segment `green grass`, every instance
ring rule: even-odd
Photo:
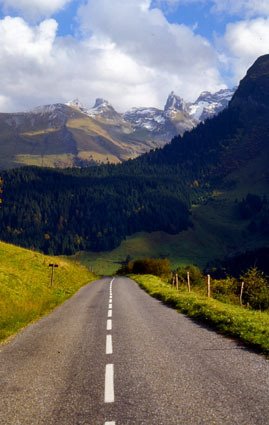
[[[246,344],[257,349],[266,354],[269,354],[269,313],[250,310],[241,307],[223,303],[192,292],[190,294],[184,290],[178,291],[157,277],[149,275],[136,275],[131,277],[145,290],[151,295],[190,317],[212,326],[217,330],[222,333],[239,339]]]
[[[36,252],[20,248],[15,246],[0,242],[0,342],[15,333],[20,329],[48,312],[74,294],[79,288],[95,279],[95,276],[85,267],[72,261],[61,258],[45,256]],[[60,266],[55,270],[54,286],[50,287],[51,268],[49,268],[49,263],[56,263]]]

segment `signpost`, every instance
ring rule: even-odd
[[[57,268],[58,266],[58,264],[55,264],[51,263],[50,262],[49,267],[51,267],[51,281],[50,285],[52,288],[54,276],[54,268]]]

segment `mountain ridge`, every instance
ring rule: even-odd
[[[207,100],[191,106],[173,92],[168,97],[163,111],[156,108],[134,108],[124,113],[118,113],[110,103],[104,99],[97,98],[93,108],[86,108],[77,98],[64,104],[59,103],[37,107],[30,111],[10,114],[4,113],[0,114],[0,168],[4,169],[27,165],[32,165],[62,168],[76,166],[80,167],[104,163],[117,163],[134,158],[146,152],[163,146],[170,141],[172,137],[190,130],[199,123],[198,115],[204,113],[205,119],[209,116],[207,110],[211,104],[210,115],[214,114],[219,107],[215,100],[217,94],[209,95]],[[225,102],[221,107],[225,107]]]

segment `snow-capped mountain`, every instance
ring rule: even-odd
[[[213,94],[207,91],[202,92],[198,99],[193,103],[188,103],[188,109],[190,116],[199,121],[204,121],[209,118],[211,118],[220,112],[227,107],[230,100],[231,100],[236,88],[232,89],[223,89]]]
[[[0,150],[0,168],[10,167],[27,164],[57,167],[82,166],[105,162],[117,163],[137,156],[157,147],[161,147],[168,143],[176,135],[181,134],[192,129],[200,122],[215,115],[227,106],[235,90],[224,89],[214,94],[203,92],[194,103],[187,103],[179,96],[172,92],[168,96],[163,109],[148,107],[133,108],[124,113],[118,113],[108,101],[100,98],[96,99],[95,104],[91,107],[84,106],[77,98],[65,104],[59,103],[37,107],[29,112],[0,114],[0,146],[8,147],[9,155],[6,150],[1,154]]]
[[[122,114],[118,113],[110,103],[106,100],[101,98],[97,98],[92,108],[87,108],[81,104],[78,99],[65,104],[76,109],[94,119],[100,121],[105,121],[108,123],[120,125],[125,128],[128,123],[130,128],[124,133],[140,133],[139,137],[146,137],[152,142],[156,142],[156,145],[161,146],[166,143],[177,134],[184,134],[185,131],[189,131],[193,128],[200,122],[212,117],[217,114],[227,106],[234,93],[235,89],[223,89],[215,93],[203,92],[194,103],[189,103],[172,91],[169,95],[163,109],[151,107],[135,107]],[[141,131],[145,134],[141,136]]]
[[[101,98],[97,98],[93,107],[91,108],[87,108],[81,104],[81,102],[77,99],[74,100],[66,103],[66,105],[77,109],[89,116],[95,119],[100,119],[100,118],[108,120],[117,121],[119,121],[118,122],[122,120],[122,114],[119,114],[107,100]]]
[[[168,117],[169,116],[172,117],[174,113],[175,113],[178,111],[183,111],[187,112],[188,108],[187,109],[187,105],[183,98],[182,98],[179,96],[178,96],[172,91],[168,97],[166,103],[164,107],[164,111]]]
[[[234,93],[235,89],[224,89],[213,94],[209,92],[203,92],[194,103],[189,103],[186,102],[172,91],[168,97],[163,110],[155,108],[133,108],[123,114],[123,118],[131,124],[136,130],[140,129],[147,130],[151,135],[161,146],[177,134],[182,134],[186,131],[189,131],[196,126],[200,122],[212,117],[217,114],[227,106]]]
[[[165,123],[165,119],[163,115],[163,111],[156,108],[146,108],[140,107],[142,108],[133,108],[123,114],[123,118],[127,121],[131,123],[138,128],[143,128],[149,131],[158,131],[159,127]]]
[[[155,140],[158,141],[158,145],[162,146],[168,142],[165,141],[169,140],[177,134],[183,134],[186,130],[190,130],[197,124],[189,115],[186,108],[186,104],[183,99],[176,95],[172,92],[168,97],[163,110],[155,108],[133,108],[125,113],[123,115],[124,119],[129,122],[137,131],[142,129],[148,131]]]

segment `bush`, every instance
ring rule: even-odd
[[[187,272],[191,273],[190,274],[190,279],[191,285],[199,285],[204,284],[204,277],[201,271],[198,266],[193,265],[190,265],[186,266],[177,268],[176,272],[178,275],[179,281],[185,284],[186,284],[187,280]]]
[[[144,258],[146,259],[141,259],[129,262],[125,264],[118,270],[118,274],[128,274],[132,273],[139,274],[149,274],[161,277],[167,277],[170,273],[170,263],[168,259],[162,259]]]
[[[269,287],[268,282],[263,273],[255,267],[248,270],[245,274],[241,276],[242,281],[245,283],[243,297],[243,301],[245,304],[249,304],[252,308],[257,309],[264,310],[269,309]]]
[[[211,286],[212,292],[213,297],[223,302],[231,302],[235,304],[239,304],[239,292],[240,294],[239,284],[235,278],[231,277],[228,277],[224,279],[215,280],[217,279],[212,280]]]

